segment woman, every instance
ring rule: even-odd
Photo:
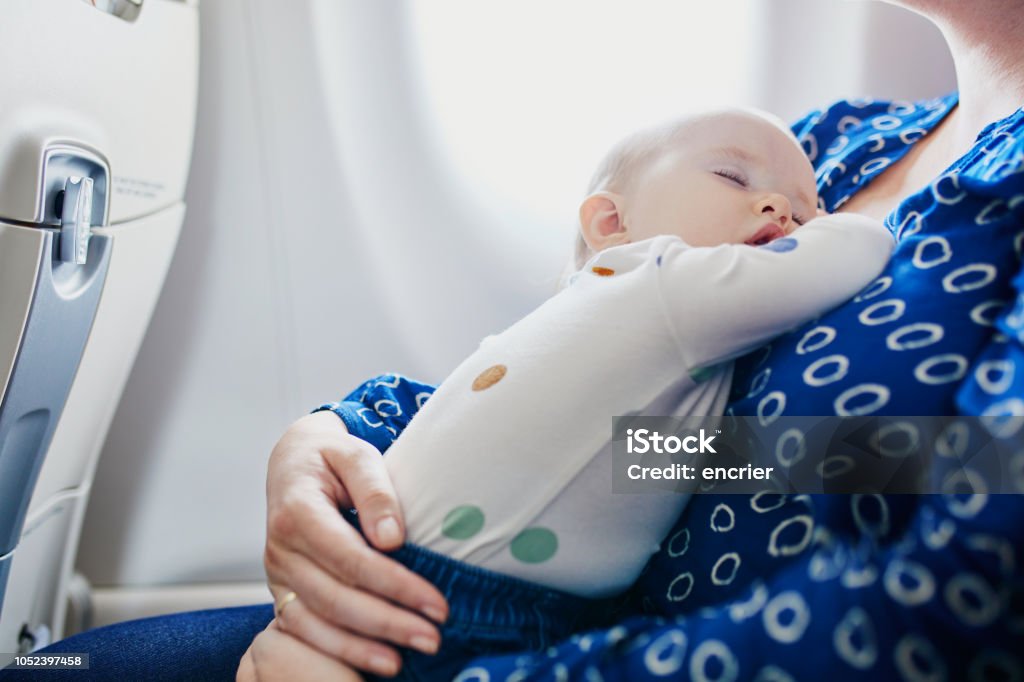
[[[1006,371],[1024,358],[1012,324],[1020,264],[1018,235],[1024,225],[1024,40],[1024,3],[1014,0],[957,3],[938,0],[901,2],[933,20],[943,32],[955,59],[960,95],[920,106],[877,104],[836,105],[793,126],[816,166],[826,210],[850,210],[886,219],[902,243],[890,270],[859,300],[774,343],[769,355],[755,354],[737,381],[736,415],[784,408],[786,414],[865,413],[903,415],[1024,413],[1024,383]],[[958,506],[938,498],[851,499],[846,497],[757,501],[705,496],[696,498],[635,589],[654,613],[669,617],[709,609],[675,624],[641,616],[579,642],[565,642],[552,656],[485,659],[465,679],[502,679],[510,673],[637,679],[663,674],[778,679],[861,674],[958,679],[1007,671],[1024,674],[1017,652],[1006,646],[1020,625],[1021,553],[1024,501],[1003,495]],[[256,639],[239,677],[319,664],[341,676],[344,664],[384,673],[399,660],[373,639],[409,645],[414,634],[429,634],[428,616],[442,606],[435,592],[390,566],[352,534],[326,529],[327,517],[287,494],[304,486],[342,486],[328,470],[296,474],[300,462],[309,470],[326,458],[350,492],[379,549],[395,546],[401,518],[376,453],[341,435],[332,414],[300,419],[271,456],[268,484],[271,523],[265,562],[276,599],[289,599],[279,619]],[[371,404],[385,395],[371,383],[351,397]],[[800,381],[811,360],[820,360],[809,384]],[[993,321],[1009,341],[993,341]],[[893,351],[911,337],[923,345]],[[820,380],[841,372],[845,376],[823,386]],[[775,555],[760,555],[775,537]],[[828,559],[842,571],[828,578]],[[322,566],[326,551],[338,560]]]
[[[611,629],[582,634],[543,655],[481,659],[464,672],[463,680],[530,676],[609,680],[677,677],[780,680],[873,675],[882,679],[1013,679],[1024,675],[1019,652],[1010,645],[1021,638],[1024,503],[1017,495],[949,501],[932,496],[901,498],[699,496],[695,498],[632,591],[644,608]],[[786,414],[978,414],[988,411],[1024,414],[1024,379],[1012,370],[1023,361],[1013,304],[1022,286],[1019,233],[1024,229],[1024,69],[1024,0],[911,0],[901,3],[931,18],[943,31],[956,63],[960,95],[916,106],[842,102],[793,126],[816,167],[825,207],[887,218],[900,241],[890,269],[859,298],[775,343],[737,367],[735,414],[782,411]],[[301,418],[282,438],[271,456],[268,474],[268,537],[265,560],[279,618],[266,607],[185,614],[97,630],[57,643],[50,651],[90,651],[95,673],[158,678],[227,674],[257,632],[237,674],[241,680],[359,679],[358,669],[388,675],[400,662],[389,642],[429,651],[447,607],[434,588],[369,547],[336,513],[340,505],[355,505],[376,549],[399,546],[403,522],[377,450],[353,435],[329,412]],[[382,397],[406,402],[431,389],[406,381],[369,381],[349,398],[369,408]],[[357,432],[383,450],[393,437],[382,429]]]

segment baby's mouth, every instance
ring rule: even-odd
[[[755,246],[761,246],[781,237],[785,236],[785,232],[777,225],[770,223],[760,228],[753,236],[744,242],[744,244]]]

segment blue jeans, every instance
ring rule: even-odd
[[[403,667],[397,679],[420,682],[451,679],[471,660],[482,655],[544,650],[580,630],[607,624],[617,600],[590,600],[460,562],[421,547],[408,544],[389,555],[435,585],[449,602],[449,618],[441,629],[441,649],[435,656],[402,649]],[[234,680],[239,661],[255,636],[267,626],[273,616],[272,604],[191,612],[125,622],[91,630],[54,643],[36,654],[90,653],[90,670],[59,671],[0,671],[0,682],[12,680],[195,680]],[[346,513],[346,518],[358,528],[355,515]]]
[[[90,669],[83,670],[49,671],[0,670],[0,681],[29,680],[114,680],[118,682],[190,680],[234,680],[240,659],[256,635],[267,626],[273,617],[272,604],[220,609],[175,614],[120,623],[87,631],[57,642],[36,653],[43,654],[72,653],[89,653]]]

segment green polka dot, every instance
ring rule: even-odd
[[[479,532],[484,524],[484,514],[479,507],[472,505],[462,505],[451,510],[445,517],[442,524],[442,534],[450,539],[463,540],[470,538]]]
[[[558,544],[557,537],[553,532],[545,528],[535,527],[526,529],[518,534],[511,542],[510,551],[515,558],[525,563],[540,563],[552,558],[556,553]]]

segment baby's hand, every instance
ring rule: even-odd
[[[821,217],[825,216],[830,215],[828,212],[821,208],[816,209],[816,217]]]

